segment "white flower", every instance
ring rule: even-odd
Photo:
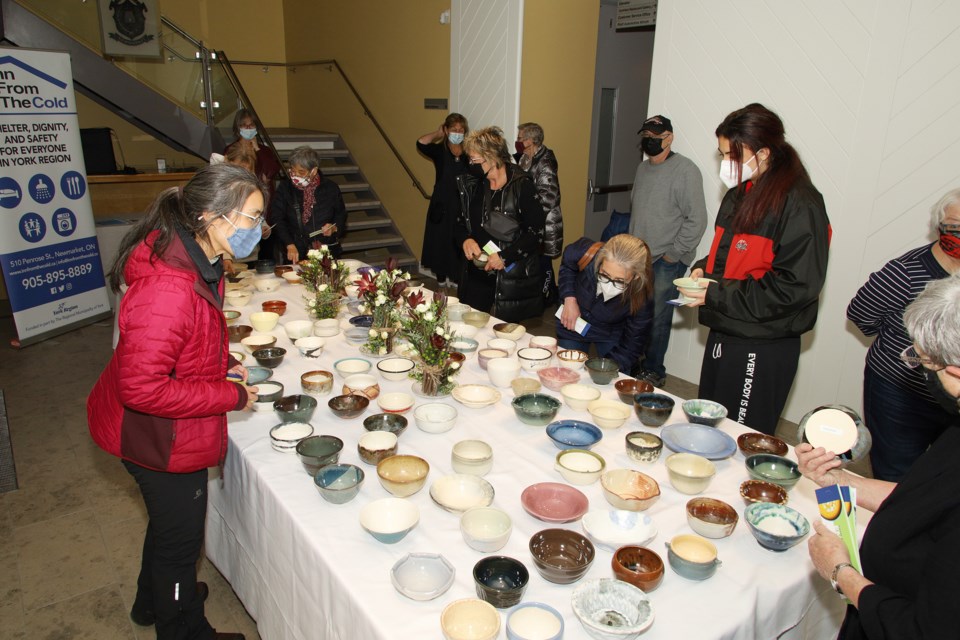
[[[411,278],[411,274],[408,272],[404,272],[402,275],[403,279],[408,280]]]
[[[438,326],[435,330],[435,333],[440,336],[443,337],[443,328]]]
[[[376,296],[375,302],[376,306],[380,306],[384,304],[387,300],[385,295],[381,293]]]
[[[324,244],[323,244],[320,246],[320,250],[324,252],[327,252],[328,250],[328,245]]]
[[[311,307],[311,308],[316,306],[316,300],[312,299],[311,298],[308,302],[308,306]]]
[[[428,310],[426,309],[428,308],[426,304],[424,303],[419,303],[421,304],[417,305],[416,310],[419,313],[423,313]]]
[[[371,338],[376,338],[377,336],[377,332],[376,330],[372,328],[368,330],[368,336]]]
[[[385,340],[388,338],[388,332],[386,331],[382,331],[380,335],[381,338]]]
[[[364,313],[366,312],[368,308],[366,304],[364,303],[359,305],[359,310]]]
[[[387,352],[385,347],[381,347],[379,350],[379,355],[386,355]]]
[[[429,311],[424,314],[424,320],[428,322],[434,321],[435,317],[433,313],[434,312]]]
[[[395,269],[394,271],[393,269],[392,275],[395,277],[400,277],[402,274],[403,273],[399,270],[401,269]]]
[[[321,284],[320,286],[319,284],[318,291],[321,292],[326,291],[328,287],[328,285],[326,284]]]
[[[460,362],[455,361],[450,363],[450,366],[451,370],[455,370],[459,368],[460,366]]]
[[[414,356],[418,355],[418,351],[415,349],[409,349],[407,353],[408,353],[409,356]]]
[[[314,249],[310,249],[307,254],[308,259],[309,258],[317,258],[321,257],[321,252],[318,250]]]

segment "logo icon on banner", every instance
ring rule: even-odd
[[[19,222],[19,230],[21,235],[27,242],[36,243],[43,239],[46,234],[46,223],[40,215],[32,212],[28,212],[22,216]]]
[[[53,227],[56,233],[63,237],[67,237],[73,234],[77,225],[76,218],[73,212],[66,208],[60,208],[54,213],[53,220]]]
[[[31,196],[38,204],[47,204],[52,200],[55,194],[55,188],[50,178],[43,174],[36,174],[29,180],[28,187]]]
[[[61,192],[69,198],[75,200],[83,197],[86,192],[86,180],[78,171],[68,171],[62,177],[60,183]]]
[[[0,178],[0,207],[8,209],[13,209],[19,206],[22,198],[22,190],[19,184],[12,178],[8,177]]]

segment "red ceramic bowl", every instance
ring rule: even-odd
[[[543,521],[553,523],[564,523],[578,520],[585,514],[589,507],[589,501],[583,493],[569,485],[551,482],[544,482],[529,486],[521,493],[521,502],[524,509],[531,515]]]
[[[564,385],[575,383],[580,381],[580,374],[566,367],[558,366],[553,366],[537,370],[537,374],[543,386],[554,391],[560,391]]]
[[[262,303],[262,310],[265,312],[272,312],[276,313],[280,316],[284,315],[287,307],[287,303],[280,300],[272,300]]]

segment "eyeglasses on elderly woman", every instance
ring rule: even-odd
[[[918,353],[914,345],[909,345],[899,355],[900,360],[909,368],[914,369],[923,366],[934,371],[939,371],[944,369],[947,365],[935,361],[928,357]]]

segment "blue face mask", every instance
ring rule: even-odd
[[[457,145],[462,143],[464,139],[464,133],[456,132],[450,132],[447,137],[450,143]]]
[[[259,223],[248,229],[238,227],[227,218],[223,217],[229,224],[234,227],[235,232],[226,239],[234,259],[239,259],[244,258],[250,255],[261,239],[262,233],[261,225]]]
[[[255,138],[257,134],[257,128],[240,128],[239,131],[241,137],[245,140],[251,140]]]

